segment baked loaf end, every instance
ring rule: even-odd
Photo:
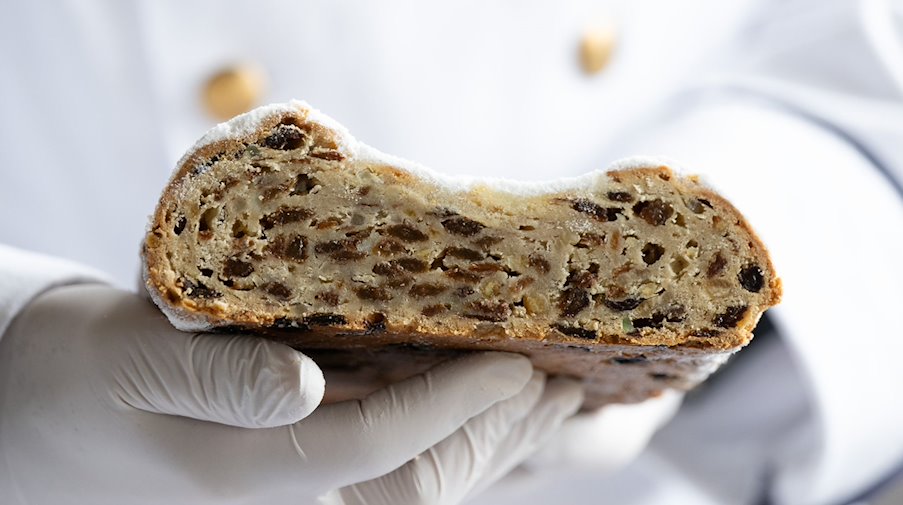
[[[692,177],[679,177],[664,165],[636,163],[630,168],[543,184],[453,180],[380,153],[354,140],[342,127],[300,102],[260,109],[219,126],[183,158],[161,199],[143,247],[147,291],[180,330],[247,328],[306,350],[329,349],[320,359],[388,381],[416,373],[451,352],[480,348],[526,353],[540,369],[582,378],[587,386],[587,406],[644,400],[667,387],[687,389],[698,383],[747,342],[763,310],[779,302],[781,287],[765,248],[733,206]]]

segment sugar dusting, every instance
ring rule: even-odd
[[[194,153],[211,144],[225,140],[245,141],[256,135],[264,121],[271,117],[292,113],[306,114],[308,121],[317,123],[332,130],[336,133],[340,151],[352,158],[359,161],[393,165],[445,190],[453,192],[465,192],[484,185],[492,190],[519,196],[532,196],[569,191],[589,190],[607,171],[666,166],[678,172],[682,171],[677,163],[662,157],[636,156],[618,160],[605,169],[595,170],[578,176],[566,177],[545,181],[524,181],[505,178],[466,176],[452,176],[438,172],[415,162],[382,152],[355,139],[343,125],[303,101],[293,100],[286,103],[272,104],[260,107],[215,126],[204,135],[180,160],[176,167],[181,167]]]

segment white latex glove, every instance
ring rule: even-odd
[[[528,460],[525,467],[543,472],[568,471],[578,468],[582,471],[593,471],[600,475],[617,470],[629,463],[640,454],[656,431],[671,419],[681,404],[683,393],[675,390],[666,390],[658,397],[649,399],[637,404],[614,404],[603,407],[592,412],[582,413],[567,420],[550,441]]]
[[[378,478],[397,482],[395,503],[418,502],[419,481],[412,481],[411,466],[434,453],[452,471],[460,463],[475,481],[483,465],[461,463],[457,457],[479,458],[532,409],[551,410],[538,402],[544,380],[522,356],[487,352],[440,365],[430,371],[374,393],[365,399],[316,407],[323,393],[322,373],[311,360],[286,346],[248,336],[188,334],[175,331],[152,304],[133,295],[98,285],[57,288],[39,297],[21,312],[0,341],[0,503],[58,504],[215,503],[310,503],[327,491]],[[580,396],[570,387],[567,401],[557,400],[563,412],[575,408]],[[427,449],[424,457],[404,464]]]
[[[340,489],[323,500],[326,504],[363,505],[433,504],[458,504],[467,496],[475,495],[503,476],[554,435],[564,420],[576,412],[583,400],[583,390],[575,380],[554,377],[543,385],[544,374],[534,371],[534,377],[521,393],[490,408],[483,414],[467,422],[460,430],[394,472],[382,477]]]
[[[630,463],[641,453],[657,430],[670,420],[676,412],[683,398],[683,392],[668,390],[658,397],[636,404],[625,405],[617,404],[609,405],[594,411],[581,413],[566,420],[533,455],[525,459],[515,470],[514,465],[497,469],[506,476],[474,502],[478,504],[521,503],[530,498],[532,491],[547,488],[556,489],[574,475],[593,475],[601,477],[606,474],[615,472]]]

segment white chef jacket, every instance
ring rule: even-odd
[[[630,153],[671,156],[708,180],[737,204],[761,233],[785,282],[785,302],[770,313],[779,336],[765,337],[694,395],[636,462],[614,476],[602,477],[591,467],[544,473],[525,471],[476,499],[477,503],[843,503],[867,495],[903,465],[903,411],[896,385],[903,383],[903,340],[895,326],[901,301],[903,242],[903,130],[900,2],[711,0],[610,2],[591,1],[494,3],[471,1],[426,5],[403,2],[245,2],[111,2],[11,2],[0,22],[0,212],[0,242],[69,259],[109,272],[118,286],[133,286],[144,225],[176,160],[212,122],[198,98],[205,81],[217,70],[241,61],[259,66],[269,82],[263,102],[302,98],[341,121],[363,142],[446,172],[540,179],[584,173]],[[72,271],[20,290],[6,280],[37,262],[9,249],[0,250],[0,298],[7,320],[37,292],[55,283],[97,277]],[[581,69],[576,51],[582,34],[606,20],[613,22],[618,35],[613,60],[600,74],[589,75]]]

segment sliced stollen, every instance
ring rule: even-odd
[[[543,183],[445,177],[420,166],[381,153],[355,140],[343,127],[300,101],[260,108],[213,128],[180,162],[159,203],[143,247],[145,282],[150,295],[176,327],[185,330],[240,329],[258,332],[314,354],[321,362],[359,376],[368,384],[409,376],[458,351],[499,350],[524,353],[542,370],[581,378],[587,386],[587,406],[639,401],[671,388],[689,389],[749,341],[762,312],[779,301],[782,289],[766,250],[739,212],[730,203],[691,177],[681,177],[657,160],[627,160],[608,171]]]

